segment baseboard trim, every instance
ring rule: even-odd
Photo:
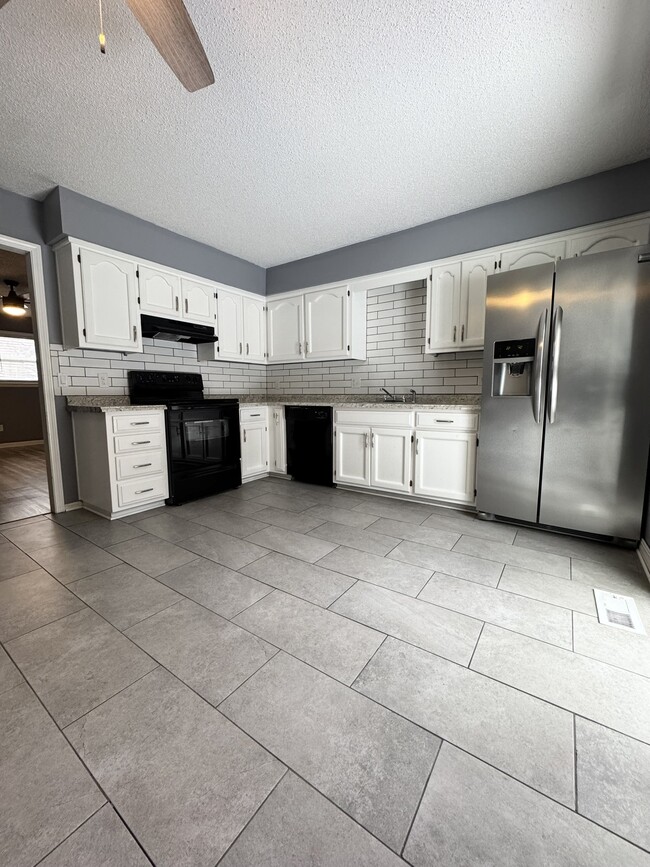
[[[45,440],[42,439],[38,440],[23,441],[4,443],[0,443],[0,448],[16,448],[29,446],[36,445],[43,445]]]
[[[642,539],[637,550],[638,556],[645,574],[650,582],[650,546]]]

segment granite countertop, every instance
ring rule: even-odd
[[[480,409],[480,395],[471,394],[461,395],[418,395],[415,403],[390,402],[363,395],[311,395],[307,398],[303,395],[278,395],[229,395],[238,399],[241,405],[267,405],[271,406],[290,405],[300,405],[307,406],[321,404],[338,408],[397,410],[435,410],[476,411]],[[67,398],[68,411],[83,412],[148,411],[165,409],[165,405],[132,405],[126,395],[71,396]],[[208,398],[220,399],[227,395],[207,395]]]

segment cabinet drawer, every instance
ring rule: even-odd
[[[124,508],[142,502],[164,499],[168,496],[168,488],[166,476],[160,475],[140,479],[136,479],[117,483],[117,492],[118,506]]]
[[[257,407],[240,408],[240,422],[253,421],[267,421],[268,415],[268,408],[265,406],[255,406]]]
[[[135,454],[127,455],[116,458],[116,479],[121,480],[136,478],[143,476],[159,474],[163,473],[164,469],[163,461],[165,456],[161,449],[156,451],[145,451]]]
[[[412,411],[396,410],[340,410],[335,413],[335,419],[337,424],[346,424],[375,426],[379,426],[383,427],[388,426],[409,427],[413,425],[413,415]]]
[[[138,412],[136,413],[122,413],[114,415],[113,420],[113,432],[115,433],[131,431],[160,430],[162,425],[162,413],[154,413]]]
[[[158,449],[164,452],[164,443],[163,434],[158,432],[151,432],[146,429],[140,430],[136,428],[128,435],[114,436],[113,441],[115,454],[120,454],[128,452],[152,450]]]
[[[476,431],[478,426],[478,413],[472,413],[445,411],[439,412],[418,412],[416,415],[416,427],[421,428],[473,431]]]

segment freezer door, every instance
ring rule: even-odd
[[[547,417],[539,519],[540,523],[573,530],[628,539],[640,538],[650,433],[650,247],[637,247],[561,261],[557,266],[547,404]],[[639,263],[639,258],[647,257],[647,263]]]
[[[477,466],[477,507],[479,511],[499,516],[534,522],[537,518],[546,387],[545,383],[548,337],[555,265],[550,263],[525,269],[496,274],[488,278],[482,407]],[[523,367],[509,367],[509,354],[516,355],[517,351],[527,352],[532,361],[523,363]],[[499,344],[497,354],[506,358],[495,359],[495,344]],[[500,389],[506,396],[495,396]]]

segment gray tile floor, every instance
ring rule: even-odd
[[[111,523],[81,511],[0,525],[0,863],[20,867],[167,865],[174,867],[322,865],[454,867],[469,865],[650,866],[650,639],[598,624],[592,587],[632,594],[650,634],[650,586],[634,553],[576,539],[480,521],[467,513],[270,479],[175,509],[160,509]]]

